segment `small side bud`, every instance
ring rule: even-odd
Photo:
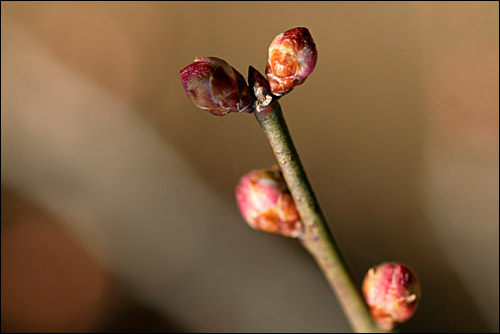
[[[182,84],[187,95],[196,106],[218,116],[226,115],[231,112],[252,112],[251,100],[249,89],[243,76],[225,61],[215,57],[201,58],[195,59],[194,63],[190,64],[180,71],[180,76]]]
[[[255,170],[248,173],[241,178],[236,190],[236,198],[241,214],[248,224],[253,228],[267,232],[295,238],[302,234],[303,228],[298,212],[296,210],[295,205],[280,172],[276,170]]]
[[[287,31],[277,36],[272,42],[269,49],[268,63],[266,69],[266,75],[271,88],[271,92],[275,95],[280,96],[289,92],[296,86],[302,84],[315,68],[318,56],[316,46],[308,29],[307,28],[299,27]]]
[[[410,319],[416,310],[420,297],[420,285],[417,277],[409,267],[398,263],[393,262],[391,263],[383,263],[370,269],[364,279],[362,286],[363,293],[366,301],[370,308],[372,316],[382,330],[388,331],[392,330],[397,324],[402,323]]]
[[[270,87],[268,82],[260,72],[253,67],[249,65],[248,77],[250,92],[255,102],[255,112],[267,112],[271,110],[270,106],[273,100],[273,95],[271,94]]]

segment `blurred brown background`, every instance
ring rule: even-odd
[[[250,230],[238,214],[233,192],[239,177],[251,169],[271,166],[275,159],[253,115],[235,113],[221,119],[198,109],[186,98],[177,73],[197,56],[221,56],[246,76],[248,64],[264,71],[268,45],[277,34],[297,26],[309,27],[319,50],[318,66],[306,83],[282,100],[282,107],[309,176],[332,227],[359,280],[371,265],[390,259],[408,263],[420,276],[423,294],[419,310],[402,331],[499,331],[499,146],[499,2],[422,3],[374,2],[235,2],[19,3],[1,2],[1,160],[2,184],[1,265],[1,331],[38,331],[335,332],[351,330],[313,259],[294,241]]]

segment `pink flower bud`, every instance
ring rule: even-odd
[[[315,68],[317,60],[317,51],[316,46],[308,29],[299,27],[287,31],[277,36],[272,42],[269,48],[269,52],[268,63],[266,69],[266,75],[270,85],[273,94],[279,96],[286,94],[296,86],[302,84]]]
[[[290,237],[299,237],[302,233],[303,227],[291,196],[280,172],[275,170],[254,170],[241,178],[236,190],[236,195],[238,206],[243,217],[252,228],[261,230],[267,232]]]
[[[196,106],[218,116],[226,115],[230,112],[252,112],[251,101],[249,89],[243,76],[225,61],[215,57],[201,58],[195,59],[194,63],[190,64],[180,71],[181,82],[187,95]]]
[[[417,307],[420,297],[420,285],[418,279],[411,269],[404,265],[392,262],[394,263],[383,263],[370,269],[366,275],[363,282],[362,288],[365,299],[370,308],[372,316],[381,329],[388,331],[392,329],[399,323],[403,323],[412,317]]]

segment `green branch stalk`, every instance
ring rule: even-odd
[[[336,243],[328,227],[327,223],[309,182],[285,122],[280,105],[277,101],[273,101],[268,111],[255,112],[256,117],[267,137],[271,145],[304,226],[304,234],[301,239],[301,243],[307,249],[317,262],[335,293],[354,331],[359,332],[382,332],[373,321],[368,308],[342,255],[339,247]]]

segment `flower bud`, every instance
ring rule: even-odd
[[[180,71],[181,82],[187,95],[196,106],[218,116],[226,115],[230,112],[252,112],[251,101],[249,89],[243,76],[225,61],[216,57],[196,58],[194,62]]]
[[[286,94],[296,86],[302,84],[315,68],[317,60],[317,53],[316,46],[308,29],[299,27],[287,31],[277,36],[272,42],[269,49],[268,63],[266,69],[266,75],[270,85],[273,94],[279,96]]]
[[[261,230],[267,232],[290,237],[299,237],[302,233],[303,227],[291,196],[280,172],[276,170],[254,170],[241,178],[236,190],[236,195],[238,206],[243,217],[252,228]]]
[[[381,329],[388,331],[392,329],[399,323],[403,323],[412,317],[417,307],[420,297],[420,285],[418,279],[411,269],[404,265],[394,262],[392,263],[383,263],[370,269],[366,275],[363,282],[362,288],[365,299],[370,308],[372,316]]]

